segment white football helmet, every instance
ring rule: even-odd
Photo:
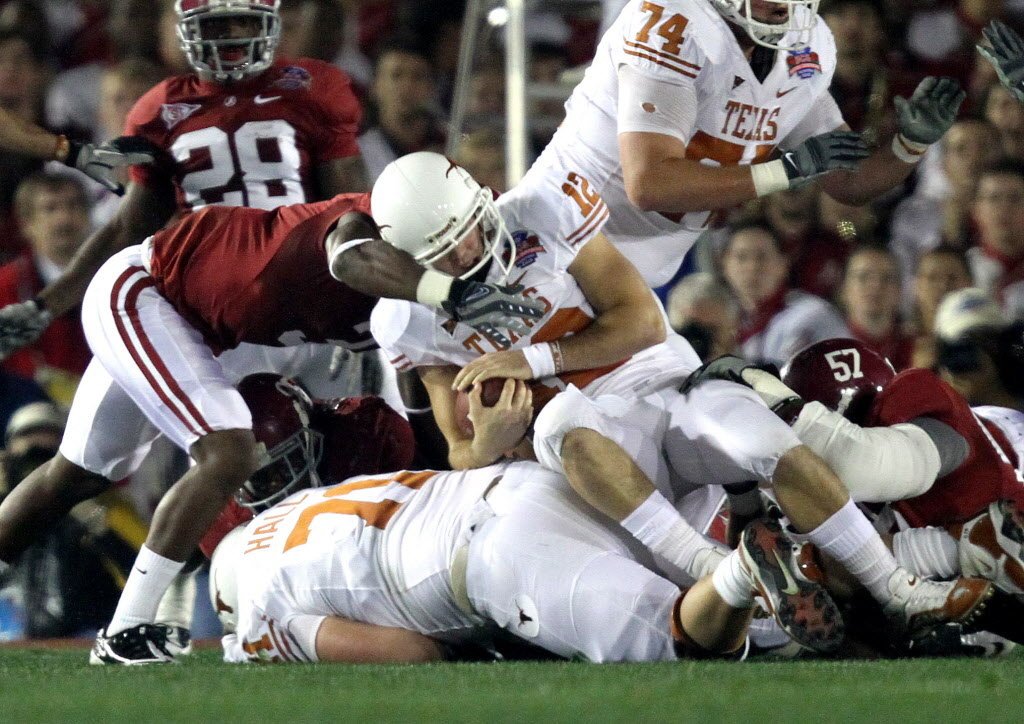
[[[203,79],[219,82],[238,81],[260,74],[272,64],[280,33],[279,0],[176,0],[176,10],[178,14],[177,33],[181,47],[194,71]],[[229,17],[254,19],[260,30],[250,37],[220,39],[204,37],[204,23],[214,19]],[[232,51],[241,53],[237,59],[223,57]]]
[[[216,547],[211,558],[209,580],[209,593],[211,604],[224,629],[224,633],[234,633],[237,627],[239,606],[238,593],[238,566],[242,557],[246,538],[246,525],[241,525],[227,534]]]
[[[712,4],[720,14],[729,21],[742,27],[753,41],[759,45],[776,50],[791,50],[807,46],[810,35],[818,20],[818,8],[820,0],[765,0],[769,6],[783,6],[789,8],[788,19],[779,25],[756,20],[752,15],[751,0],[711,0]],[[791,31],[797,34],[782,44],[783,37]]]
[[[483,254],[478,264],[460,276],[468,279],[491,260],[500,265],[507,277],[514,260],[512,240],[494,202],[492,190],[479,185],[466,170],[441,154],[429,152],[416,152],[402,157],[386,166],[374,185],[371,194],[371,211],[383,239],[392,245],[407,252],[421,265],[432,269],[434,263],[452,251],[475,226],[479,225],[482,238]],[[507,249],[508,259],[501,259]]]

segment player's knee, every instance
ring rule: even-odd
[[[605,428],[605,419],[595,407],[592,402],[574,387],[570,387],[551,400],[536,418],[534,426],[534,451],[539,462],[547,468],[560,473],[564,472],[562,461],[565,454],[566,439],[573,431],[585,429],[604,434]],[[580,444],[583,436],[574,436],[574,445]]]
[[[193,445],[190,451],[198,466],[211,482],[231,493],[238,489],[260,466],[260,452],[252,431],[235,429],[216,431],[204,436]]]

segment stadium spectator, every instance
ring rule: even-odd
[[[883,246],[871,245],[861,245],[852,252],[847,262],[841,293],[841,302],[846,314],[846,321],[852,336],[890,361],[898,372],[911,366],[915,338],[903,330],[899,314],[900,302],[900,282],[897,261],[893,253]]]
[[[382,49],[377,59],[371,91],[371,112],[373,120],[370,126],[359,138],[359,147],[366,164],[371,182],[375,180],[386,165],[404,154],[424,150],[441,150],[445,136],[438,120],[436,89],[432,66],[426,53],[413,38],[400,37],[392,40]]]
[[[899,261],[904,287],[904,303],[910,304],[913,292],[912,277],[922,255],[944,243],[964,250],[970,245],[973,229],[971,214],[978,178],[982,169],[996,162],[1000,155],[998,134],[994,126],[981,119],[964,118],[956,122],[941,141],[939,159],[933,164],[932,173],[923,176],[915,193],[898,204],[892,216],[890,230],[890,244]]]
[[[23,236],[28,240],[30,248],[16,260],[0,268],[0,306],[25,301],[32,298],[61,274],[89,233],[89,208],[85,188],[79,180],[66,174],[40,173],[22,181],[15,198],[15,205]],[[36,342],[11,354],[2,363],[7,371],[38,381],[58,402],[69,403],[78,379],[84,371],[90,357],[77,309],[58,317]]]
[[[971,286],[972,282],[968,261],[963,251],[954,247],[941,245],[920,257],[913,281],[913,292],[914,302],[910,317],[910,326],[916,336],[912,367],[932,368],[936,361],[936,349],[934,331],[936,313],[940,303],[947,294]]]
[[[147,91],[163,79],[163,71],[159,66],[142,58],[130,58],[104,69],[99,87],[100,101],[96,130],[99,135],[95,138],[96,142],[104,142],[120,136],[124,128],[128,114],[137,101]],[[120,197],[97,184],[91,184],[95,201],[92,210],[92,224],[98,228],[106,224],[114,215],[120,203]],[[127,182],[126,172],[122,181]]]
[[[781,365],[794,353],[810,343],[833,337],[848,336],[849,331],[837,310],[822,298],[788,287],[789,264],[778,239],[767,227],[756,224],[737,226],[728,237],[722,255],[722,268],[725,279],[738,299],[742,314],[739,336],[740,348],[744,357],[752,361]]]
[[[159,16],[157,31],[158,40],[157,53],[160,64],[165,68],[167,75],[180,75],[190,73],[192,70],[182,49],[177,33],[178,16],[175,6],[175,0],[159,0],[162,4],[162,11]]]
[[[506,185],[505,143],[503,133],[495,128],[483,128],[466,135],[461,139],[454,159],[468,171],[481,184],[500,194],[507,190]]]
[[[984,118],[996,128],[999,134],[1002,154],[1009,158],[1024,160],[1024,109],[1014,96],[999,84],[992,84],[988,89],[983,98],[981,106]]]
[[[1024,411],[1024,377],[1020,372],[1020,359],[1013,354],[1015,346],[1020,348],[1021,324],[1011,325],[997,304],[979,288],[968,288],[949,294],[940,305],[936,315],[935,330],[937,341],[937,367],[939,374],[974,406],[991,405]]]
[[[280,9],[281,25],[281,37],[278,49],[279,55],[286,58],[308,57],[327,62],[333,62],[340,51],[344,36],[344,11],[340,4],[334,0],[282,0]]]
[[[470,128],[488,126],[503,125],[505,114],[505,72],[501,61],[487,62],[475,68],[470,76],[466,113],[466,125]]]
[[[821,16],[832,31],[836,46],[837,62],[830,91],[840,108],[844,119],[852,129],[863,132],[868,143],[877,143],[890,137],[896,131],[896,121],[892,101],[893,96],[910,97],[919,78],[898,67],[886,53],[891,47],[887,42],[883,20],[883,3],[879,0],[832,0],[823,6]]]
[[[49,398],[41,387],[32,380],[9,373],[0,367],[0,429],[6,429],[9,422],[16,411],[28,404],[38,402],[48,402]]]
[[[683,277],[669,293],[666,307],[670,323],[673,329],[688,340],[702,360],[706,362],[726,354],[734,354],[737,348],[740,311],[736,300],[728,286],[710,273],[700,272]]]
[[[973,209],[973,217],[976,224],[978,245],[967,251],[975,284],[1000,301],[1010,319],[1024,319],[1024,163],[1017,161],[1004,161],[983,171],[979,179]]]
[[[78,506],[48,534],[26,550],[9,572],[22,593],[24,602],[25,636],[29,638],[49,638],[91,634],[93,629],[103,624],[115,606],[120,590],[120,583],[129,570],[144,529],[121,494],[112,492],[105,499]],[[29,473],[52,456],[59,447],[65,424],[65,415],[51,402],[34,402],[21,408],[12,416],[5,429],[5,448],[0,454],[0,499],[7,496]]]
[[[845,263],[851,246],[834,231],[823,226],[820,215],[818,190],[813,184],[802,187],[772,194],[765,198],[762,205],[765,222],[781,241],[790,265],[790,283],[794,287],[825,298],[833,298],[840,284]]]
[[[119,135],[124,123],[111,135],[105,126],[103,115],[107,107],[103,85],[109,68],[128,58],[143,58],[155,63],[157,59],[159,14],[153,12],[153,0],[112,0],[107,23],[107,34],[110,40],[110,58],[68,69],[57,75],[48,91],[45,103],[45,117],[49,127],[74,136],[96,141],[108,140]],[[160,71],[143,91],[156,84],[164,75]]]
[[[29,38],[12,31],[0,31],[0,107],[29,122],[39,123],[41,100],[47,85],[47,70],[42,49],[33,46]],[[23,246],[10,212],[16,188],[21,181],[42,167],[42,162],[19,154],[0,152],[0,262],[19,252]]]

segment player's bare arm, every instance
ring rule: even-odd
[[[660,306],[635,268],[601,233],[586,244],[568,269],[596,313],[595,319],[587,328],[576,334],[557,341],[560,359],[556,359],[557,373],[594,368],[616,363],[665,340],[666,332]],[[538,377],[529,360],[529,352],[512,350],[485,354],[466,365],[454,379],[456,389],[464,389],[490,378],[505,377],[527,380]]]
[[[117,170],[130,165],[150,163],[154,160],[154,149],[143,139],[135,137],[121,137],[100,145],[69,140],[66,136],[53,134],[5,109],[0,108],[0,148],[39,159],[58,161],[83,172],[112,191],[121,194],[124,190],[117,177]]]
[[[449,446],[449,463],[453,469],[471,469],[489,465],[517,446],[524,436],[533,416],[532,393],[528,386],[518,381],[507,381],[498,402],[493,407],[484,407],[481,398],[482,391],[479,386],[469,392],[469,416],[474,425],[472,433],[464,432],[457,423],[456,410],[456,394],[451,386],[459,368],[454,366],[430,366],[417,369],[430,397],[435,419]]]
[[[316,633],[315,643],[317,658],[322,662],[355,663],[424,663],[443,660],[443,649],[436,641],[419,633],[404,629],[364,623],[336,616],[328,616],[322,623]]]
[[[895,100],[899,129],[891,143],[883,145],[857,167],[855,171],[841,171],[823,176],[820,181],[823,190],[839,202],[851,205],[862,205],[899,184],[910,174],[929,146],[939,141],[953,123],[966,94],[953,79],[929,77],[921,81],[909,100],[898,96]],[[844,125],[840,130],[850,130]]]

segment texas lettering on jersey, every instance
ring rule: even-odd
[[[125,134],[145,137],[163,151],[153,166],[132,166],[131,180],[153,188],[165,188],[169,178],[175,188],[179,210],[195,210],[211,204],[269,209],[314,199],[313,168],[326,161],[359,154],[355,138],[362,113],[346,76],[328,63],[307,59],[278,59],[268,70],[252,80],[229,84],[201,81],[195,74],[168,78],[153,88],[139,100],[127,118]]]

